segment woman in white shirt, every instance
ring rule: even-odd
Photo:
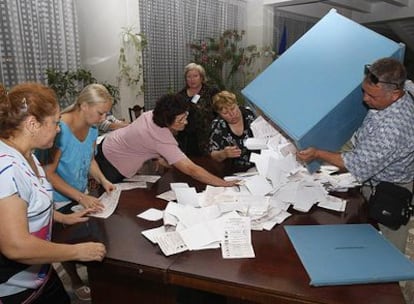
[[[39,162],[32,152],[35,149],[45,149],[50,148],[59,129],[59,109],[55,93],[44,85],[33,83],[16,85],[9,93],[0,85],[0,181],[1,185],[0,192],[0,300],[3,304],[43,302],[52,303],[69,303],[70,300],[50,263],[74,260],[85,261],[101,261],[107,252],[103,244],[91,242],[70,245],[51,242],[51,231],[52,219],[65,224],[71,224],[87,221],[86,215],[90,210],[64,215],[53,210],[52,189]]]

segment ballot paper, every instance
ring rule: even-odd
[[[167,226],[175,227],[180,224],[179,221],[179,219],[175,216],[169,213],[165,212],[164,211],[163,219],[164,225]]]
[[[327,195],[325,190],[321,186],[317,184],[307,184],[305,181],[300,182],[296,191],[296,195],[293,206],[294,209],[303,212],[308,212],[312,206],[318,202],[323,201]]]
[[[346,204],[347,204],[346,200],[340,199],[340,198],[329,195],[327,195],[324,200],[318,203],[318,207],[341,212],[344,212],[346,208]]]
[[[271,220],[267,221],[263,223],[263,229],[269,231],[277,224],[281,224],[284,221],[289,217],[292,215],[289,212],[282,210]]]
[[[177,231],[170,231],[172,232],[167,232],[163,234],[158,235],[155,239],[159,246],[162,252],[167,256],[168,256],[182,252],[189,250],[187,246],[184,242],[180,235]]]
[[[177,204],[177,205],[182,207],[177,208],[178,210],[173,211],[178,219],[184,226],[188,228],[194,225],[214,219],[220,216],[221,213],[218,205],[214,205],[207,207],[201,208],[197,208],[192,206]],[[167,210],[171,210],[170,206]]]
[[[179,232],[182,239],[187,246],[191,250],[199,250],[203,249],[208,245],[208,249],[213,248],[219,248],[220,235],[216,235],[214,230],[212,226],[215,221],[204,221],[206,222],[201,222]]]
[[[163,211],[155,208],[150,208],[145,211],[137,215],[137,217],[151,221],[155,221],[159,220],[163,218]]]
[[[260,231],[264,229],[267,230],[271,230],[276,224],[280,224],[281,223],[287,218],[292,215],[290,213],[280,208],[275,207],[271,207],[260,217],[252,218],[251,221],[251,229]]]
[[[321,170],[320,172],[312,174],[313,179],[319,181],[328,191],[343,192],[347,192],[348,188],[352,188],[361,185],[350,173],[334,174],[333,175],[329,174],[329,171]]]
[[[283,135],[282,137],[280,134],[269,138],[267,142],[267,147],[272,150],[274,151],[278,151],[280,146],[283,139]]]
[[[323,173],[330,174],[334,173],[339,171],[339,168],[333,165],[323,164],[322,166],[321,164],[319,171]]]
[[[269,123],[261,116],[259,116],[251,123],[250,127],[255,138],[267,138],[277,136],[281,134]]]
[[[278,189],[283,185],[287,183],[288,181],[287,175],[288,171],[283,168],[286,163],[284,159],[278,159],[271,157],[269,163],[268,162],[267,178],[269,178],[272,183],[273,190],[274,189]]]
[[[242,195],[250,195],[250,193],[246,187],[241,185],[242,186],[224,187],[216,187],[207,185],[205,191],[200,194],[202,194],[200,202],[200,207],[207,207],[214,204],[218,204],[226,202],[234,202],[238,201],[238,197]]]
[[[253,195],[265,195],[271,191],[272,187],[265,177],[261,175],[255,175],[245,180],[245,184],[246,186]]]
[[[254,258],[255,256],[251,241],[250,218],[246,217],[234,217],[226,219],[224,225],[223,238],[221,244],[222,255],[224,259],[245,258]]]
[[[171,190],[175,191],[175,189],[180,188],[189,188],[189,185],[187,183],[177,182],[175,183],[170,183],[170,186]]]
[[[157,237],[167,232],[167,229],[165,225],[158,227],[141,231],[142,236],[143,235],[149,240],[153,243],[156,244],[157,242]]]
[[[121,193],[121,189],[116,189],[112,191],[111,190],[110,194],[106,193],[106,192],[102,194],[99,198],[100,202],[104,205],[104,210],[99,212],[91,213],[90,212],[89,216],[101,218],[108,218],[115,210],[118,204],[119,198]]]
[[[255,167],[253,167],[249,169],[245,172],[237,172],[233,174],[235,176],[246,177],[259,174],[259,173]]]
[[[173,190],[169,190],[156,196],[158,198],[168,201],[172,201],[176,200],[176,196],[174,191]]]
[[[256,167],[259,174],[259,175],[266,176],[267,176],[268,168],[269,166],[270,156],[266,154],[267,155],[264,154],[252,153],[251,152],[249,161],[255,164]]]
[[[278,147],[280,152],[283,156],[286,156],[290,154],[292,155],[296,155],[297,150],[295,146],[290,142],[286,142]]]
[[[193,187],[184,187],[182,188],[175,188],[174,190],[177,200],[178,203],[184,205],[195,206],[199,206],[199,199],[195,188]]]
[[[246,138],[248,139],[244,140],[244,145],[247,149],[252,150],[256,150],[267,149],[267,138]]]
[[[119,183],[115,184],[117,189],[124,190],[129,190],[139,188],[143,188],[143,189],[147,188],[147,186],[146,182],[140,181],[136,182],[127,182]]]
[[[300,182],[301,181],[297,181],[295,182],[291,182],[287,183],[281,187],[280,188],[279,190],[274,193],[273,198],[274,198],[280,201],[290,203],[294,203],[296,198],[296,193],[298,189]]]
[[[126,178],[122,180],[125,182],[146,182],[153,183],[157,182],[160,177],[159,175],[135,175],[130,178]]]

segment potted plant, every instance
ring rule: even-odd
[[[90,71],[82,68],[78,69],[74,71],[69,71],[61,72],[53,68],[48,68],[46,71],[47,84],[56,92],[61,108],[64,108],[74,102],[77,96],[83,88],[89,84],[94,83],[99,83],[95,77],[93,77]],[[119,88],[104,81],[101,85],[105,86],[108,91],[114,99],[114,105],[119,101]]]
[[[136,33],[133,27],[126,28],[122,28],[121,35],[121,43],[120,52],[118,60],[119,71],[118,82],[124,81],[129,86],[138,86],[142,78],[143,73],[142,58],[142,51],[147,44],[147,39],[143,33]],[[142,86],[138,88],[138,96],[142,91]]]
[[[256,60],[262,56],[269,56],[274,54],[270,47],[265,47],[259,50],[256,45],[250,45],[246,47],[242,47],[242,42],[245,32],[234,30],[226,30],[217,38],[208,38],[197,41],[189,45],[194,57],[194,61],[205,68],[208,80],[211,84],[216,86],[221,90],[231,90],[237,95],[240,102],[244,101],[239,91],[259,72],[254,72],[254,64]]]

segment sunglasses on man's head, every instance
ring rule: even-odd
[[[370,69],[371,65],[370,64],[366,64],[364,67],[364,74],[369,78],[372,83],[376,85],[376,84],[381,83],[395,85],[397,89],[400,87],[400,84],[399,84],[392,82],[388,82],[379,80],[378,76],[377,76],[373,73],[372,73]]]

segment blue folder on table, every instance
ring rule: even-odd
[[[393,57],[401,61],[404,57],[405,48],[403,44],[395,42],[331,10],[317,23],[250,83],[242,90],[242,94],[262,111],[275,124],[286,133],[300,150],[312,146],[325,150],[337,151],[352,135],[355,130],[360,126],[367,112],[362,99],[361,85],[364,75],[364,65],[383,57]],[[314,161],[308,167],[311,173],[319,168],[320,163]]]
[[[284,227],[298,255],[310,278],[310,285],[316,286],[339,285],[345,285],[414,280],[414,263],[404,255],[372,226],[368,224],[346,224],[344,225],[288,225]]]

